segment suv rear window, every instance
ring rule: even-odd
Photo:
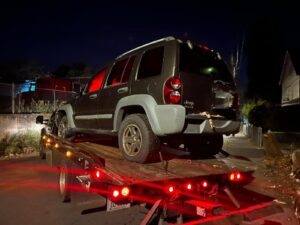
[[[233,77],[229,72],[226,65],[222,60],[218,58],[217,54],[201,48],[195,45],[194,45],[192,49],[185,42],[180,45],[180,63],[179,68],[182,72],[198,74],[208,75],[212,76],[214,80],[221,80],[225,82],[233,83]]]
[[[143,55],[140,64],[138,73],[137,78],[138,79],[142,79],[158,75],[161,73],[163,62],[164,51],[164,47],[162,46],[146,51]]]

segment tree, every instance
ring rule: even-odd
[[[248,72],[248,84],[247,97],[252,98],[261,98],[273,102],[280,102],[280,91],[279,82],[284,56],[283,39],[282,34],[278,28],[278,23],[274,17],[260,17],[246,35],[245,48],[245,53],[248,63],[247,74]]]
[[[53,72],[54,75],[59,78],[70,77],[86,76],[90,76],[92,72],[90,67],[86,64],[82,63],[75,63],[70,65],[66,64],[62,64],[57,67]]]
[[[39,76],[42,72],[42,66],[35,62],[26,60],[11,60],[13,61],[8,61],[0,63],[0,74],[2,81],[7,82],[19,81],[24,80],[28,80],[33,79]]]

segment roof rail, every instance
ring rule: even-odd
[[[168,36],[170,37],[167,37],[157,40],[151,42],[135,48],[122,54],[115,58],[118,59],[127,54],[134,51],[150,45],[161,42],[166,41],[176,40],[174,39],[176,38],[172,36]]]

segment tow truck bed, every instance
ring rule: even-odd
[[[163,220],[175,215],[180,218],[177,222],[181,223],[189,221],[189,224],[234,224],[261,225],[266,224],[262,217],[284,212],[280,207],[273,205],[271,197],[248,190],[238,184],[237,174],[242,177],[248,184],[252,180],[245,176],[251,174],[257,167],[250,162],[229,156],[213,159],[193,160],[178,156],[172,156],[168,148],[162,146],[162,151],[166,152],[167,160],[163,160],[161,155],[161,161],[144,164],[140,164],[124,160],[117,147],[98,144],[86,141],[82,142],[65,140],[52,135],[43,136],[42,146],[47,149],[47,153],[51,159],[52,164],[60,166],[60,183],[63,177],[62,184],[68,186],[69,178],[66,174],[67,171],[79,180],[86,194],[99,194],[107,199],[106,204],[101,210],[108,211],[125,208],[138,204],[144,204],[151,207],[141,224],[147,225],[155,215],[159,217],[159,224],[163,224]],[[99,168],[100,173],[105,172],[108,178],[104,178],[94,173]],[[194,187],[190,189],[185,184],[189,184]],[[64,197],[69,190],[64,189]],[[228,175],[233,175],[233,179],[231,179]],[[75,167],[80,170],[73,170]],[[60,161],[65,162],[60,165]],[[181,219],[186,217],[188,220]]]
[[[105,169],[108,173],[118,177],[118,178],[127,182],[135,183],[136,181],[145,182],[151,182],[166,179],[186,178],[198,176],[207,176],[228,173],[236,170],[245,172],[255,170],[255,166],[249,162],[231,157],[216,159],[195,160],[175,158],[162,162],[158,162],[143,164],[134,163],[123,159],[119,149],[111,146],[97,144],[89,142],[85,142],[76,144],[75,145],[81,148],[95,153],[96,155],[105,160]]]

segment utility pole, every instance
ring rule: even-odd
[[[16,113],[15,112],[15,85],[13,82],[11,88],[12,86],[11,90],[12,102],[12,114]]]

